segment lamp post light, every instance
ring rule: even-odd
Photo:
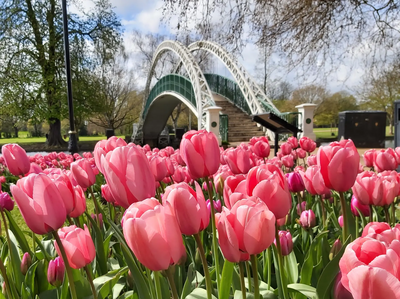
[[[66,0],[62,0],[63,29],[64,44],[65,60],[65,64],[67,84],[67,93],[69,112],[69,119],[70,125],[69,136],[68,151],[72,154],[78,152],[77,140],[74,122],[73,108],[72,87],[71,73],[70,64],[69,41],[68,34],[68,24],[67,13]]]

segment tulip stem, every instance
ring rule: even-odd
[[[284,270],[283,265],[283,261],[281,247],[279,233],[277,224],[276,222],[275,229],[275,236],[277,252],[277,258],[278,262],[279,274],[280,285],[282,289],[283,299],[285,299],[289,298],[288,295],[287,290],[287,286],[284,280],[284,273],[283,275]]]
[[[357,239],[359,236],[359,217],[357,216],[355,216],[355,224],[356,234],[355,238]]]
[[[348,235],[348,222],[346,212],[346,204],[343,192],[339,192],[341,205],[343,220],[343,231],[342,229],[343,237],[343,242],[344,244],[347,239]]]
[[[220,276],[221,270],[220,272],[219,257],[219,250],[217,242],[216,233],[215,213],[215,209],[214,205],[213,198],[210,188],[209,187],[207,189],[208,193],[210,202],[211,211],[211,215],[212,233],[213,231],[212,240],[212,244],[214,259],[216,274],[217,288],[220,284]],[[207,186],[209,186],[209,178],[205,176],[205,179]]]
[[[386,205],[383,207],[384,209],[386,221],[390,226],[390,220],[389,209],[388,211],[389,207],[390,206]]]
[[[249,292],[252,292],[251,274],[250,269],[249,262],[245,262],[246,271],[247,275],[248,286]]]
[[[244,262],[242,261],[240,261],[239,264],[240,280],[241,289],[242,295],[242,299],[246,299],[246,289],[244,279],[244,265],[243,267]]]
[[[0,270],[4,280],[6,287],[6,291],[8,298],[13,298],[11,291],[10,284],[7,275],[5,267],[3,262],[1,258],[0,259]]]
[[[203,246],[201,240],[200,236],[199,234],[195,234],[193,235],[196,241],[198,247],[199,253],[202,263],[204,271],[205,281],[206,282],[207,298],[210,299],[212,298],[212,284],[210,275],[206,258]]]
[[[272,269],[271,258],[271,250],[269,246],[266,251],[267,256],[268,268],[268,276],[267,281],[269,289],[271,289],[271,273]]]
[[[392,226],[396,225],[395,224],[396,219],[395,216],[395,204],[394,200],[391,204],[391,208],[392,220],[391,218],[392,222]],[[395,199],[396,201],[396,198]]]
[[[373,223],[373,210],[372,205],[369,205],[370,214],[369,219],[370,224],[372,221]]]
[[[93,299],[97,299],[97,294],[93,281],[93,277],[90,267],[91,269],[90,264],[89,264],[84,267],[90,284],[92,291],[93,295]]]
[[[319,197],[321,205],[321,211],[322,215],[323,227],[325,230],[326,224],[326,213],[324,204],[321,194]]]
[[[52,233],[56,241],[58,246],[61,253],[62,258],[65,266],[68,278],[71,294],[72,299],[77,299],[76,291],[73,277],[72,270],[69,264],[68,257],[67,259],[66,253],[60,238],[57,231],[53,231]]]
[[[165,270],[167,277],[168,280],[171,288],[172,294],[173,295],[172,298],[175,299],[179,299],[179,298],[175,284],[173,275],[171,271],[173,269],[170,267],[166,270]]]
[[[257,262],[258,264],[257,258],[257,254],[256,256],[255,254],[250,256],[251,260],[253,273],[254,289],[254,299],[259,299],[260,297],[259,284],[258,277]]]
[[[161,287],[159,275],[159,271],[154,271],[153,273],[156,289],[156,295],[157,299],[162,299]]]

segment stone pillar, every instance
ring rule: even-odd
[[[208,132],[212,132],[216,135],[218,139],[219,145],[221,145],[221,138],[219,128],[220,122],[219,117],[219,113],[222,109],[221,107],[213,106],[203,109],[206,113],[206,125],[205,127]],[[200,118],[199,121],[201,121]]]
[[[313,140],[315,141],[316,140],[316,136],[313,132],[313,123],[314,111],[317,106],[316,104],[303,104],[295,107],[296,108],[297,108],[300,113],[298,121],[301,126],[301,128],[303,132],[299,134],[301,136],[297,136],[300,138],[304,136],[308,137]]]

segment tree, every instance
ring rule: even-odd
[[[292,100],[300,104],[307,103],[319,104],[324,101],[325,98],[327,97],[328,93],[324,87],[312,84],[297,89],[292,92]]]
[[[397,0],[321,0],[316,1],[306,0],[291,0],[287,1],[275,0],[239,0],[235,1],[223,0],[164,0],[165,6],[164,11],[166,19],[178,16],[177,28],[183,30],[189,28],[194,24],[202,24],[203,32],[207,33],[206,28],[218,28],[225,40],[229,41],[233,48],[240,49],[250,38],[261,44],[265,45],[271,50],[284,56],[288,59],[291,66],[296,66],[301,62],[307,62],[308,66],[314,67],[318,65],[325,66],[327,61],[333,67],[348,57],[359,55],[360,51],[367,56],[365,60],[374,63],[380,58],[386,59],[386,55],[397,51],[400,39],[400,32],[397,25],[400,14],[400,9]],[[207,40],[210,36],[202,36]]]
[[[0,4],[0,50],[1,54],[0,73],[0,81],[6,78],[17,69],[21,76],[14,77],[16,81],[26,81],[29,90],[33,93],[36,101],[35,112],[39,117],[47,120],[49,124],[49,145],[61,145],[65,143],[61,135],[61,121],[67,114],[64,71],[62,19],[60,1],[54,0],[3,0]],[[86,12],[79,16],[71,14],[69,15],[70,35],[71,41],[76,37],[83,38],[87,44],[85,53],[89,53],[93,44],[105,44],[111,49],[120,42],[120,24],[111,8],[109,0],[94,0],[95,5],[92,11]],[[71,51],[74,51],[73,44],[71,44]]]
[[[382,70],[375,74],[371,71],[366,78],[360,92],[361,102],[363,108],[369,110],[378,110],[387,112],[387,118],[390,128],[391,135],[393,134],[394,116],[394,101],[400,99],[400,62],[397,62],[390,67]]]

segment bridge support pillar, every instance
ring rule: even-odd
[[[303,132],[298,137],[300,138],[304,136],[308,137],[313,140],[315,141],[316,140],[316,136],[313,132],[313,123],[314,111],[317,106],[316,104],[302,104],[294,107],[298,109],[299,113],[300,112],[299,116],[298,123],[301,124],[301,128]]]
[[[216,135],[218,139],[219,145],[221,145],[221,139],[219,127],[220,127],[219,113],[222,109],[221,107],[213,106],[203,109],[206,113],[206,127],[205,127],[208,132],[212,132]]]

